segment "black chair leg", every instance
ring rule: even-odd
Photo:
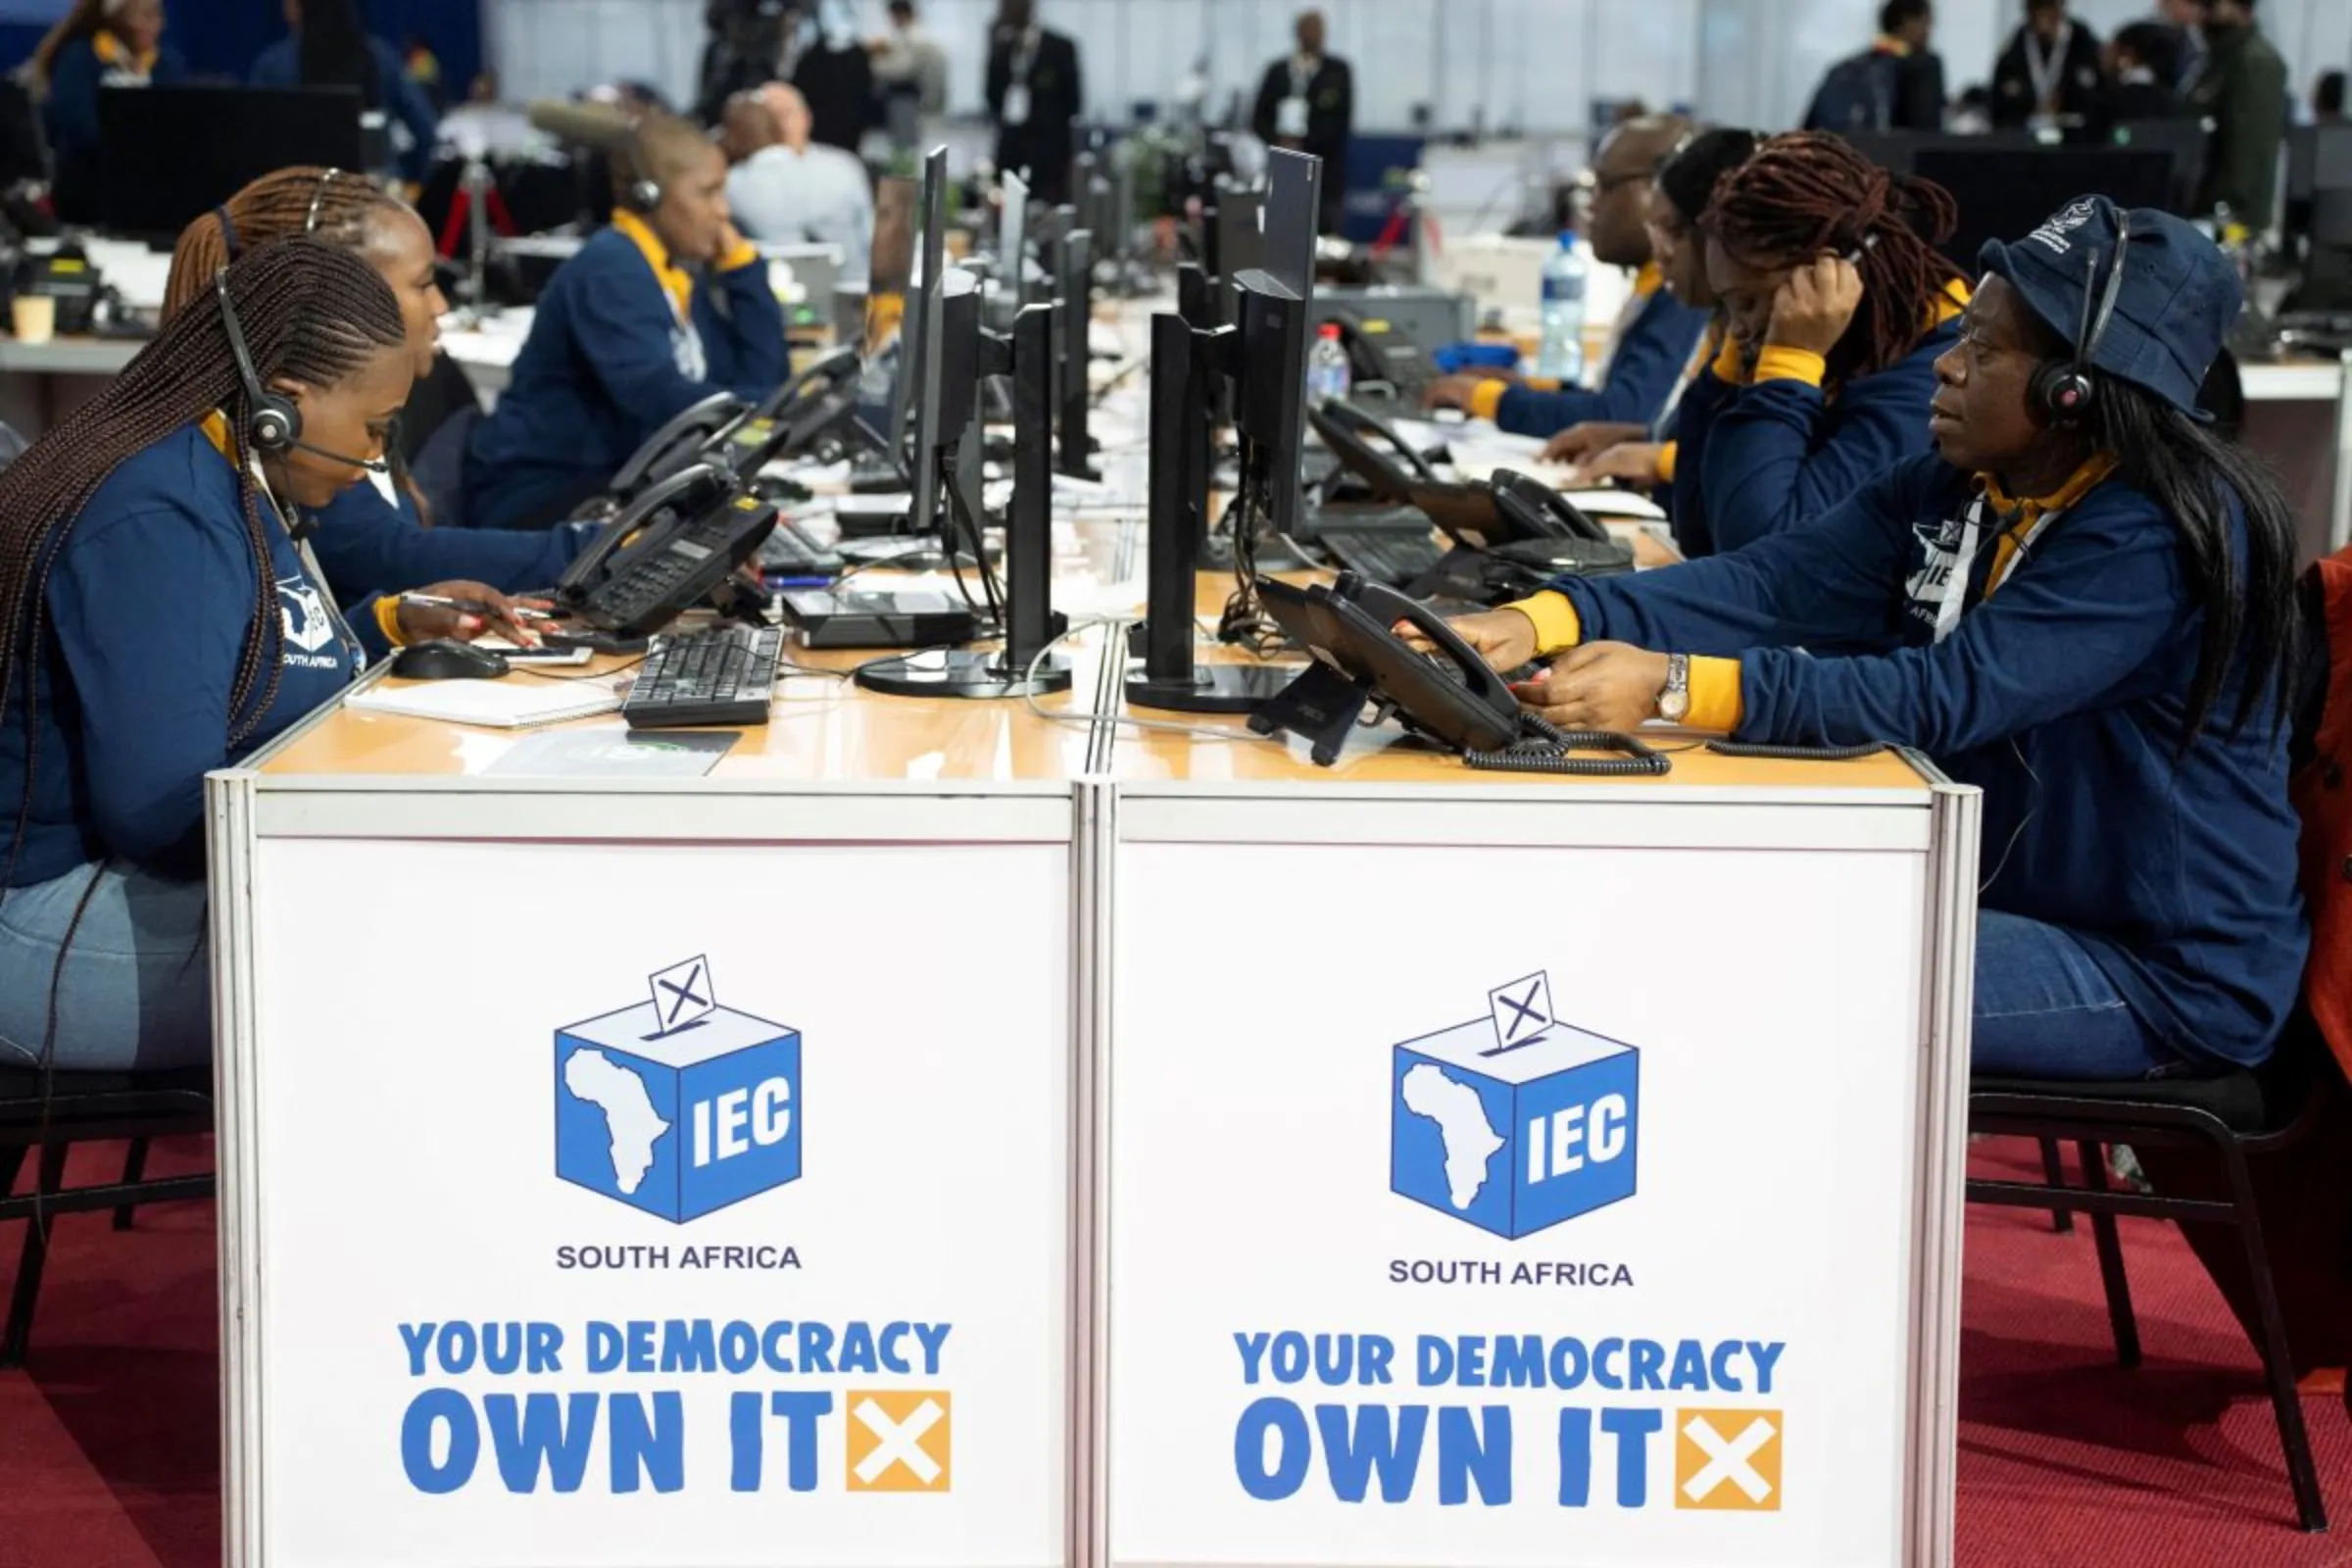
[[[2237,1227],[2244,1247],[2262,1331],[2261,1350],[2300,1526],[2313,1534],[2327,1530],[2326,1508],[2314,1463],[2279,1303],[2243,1150],[2232,1140],[2216,1140],[2231,1184]]]
[[[2046,1137],[2038,1140],[2046,1184],[2054,1188],[2065,1186],[2058,1139]],[[2053,1230],[2059,1234],[2072,1233],[2074,1216],[2071,1210],[2060,1208],[2053,1211]]]
[[[7,1197],[12,1193],[15,1180],[26,1151],[26,1145],[0,1146],[0,1197]]]
[[[14,1370],[23,1366],[28,1342],[30,1325],[46,1259],[49,1227],[55,1218],[44,1213],[27,1219],[7,1323],[0,1335],[0,1370]],[[37,1169],[36,1192],[50,1195],[62,1190],[68,1146],[58,1144],[42,1147]]]
[[[142,1180],[151,1139],[142,1136],[130,1139],[126,1152],[122,1179],[122,1185],[129,1186]],[[126,1203],[114,1211],[112,1228],[117,1232],[129,1231],[133,1224],[134,1204]]]
[[[2141,1348],[2114,1215],[2094,1212],[2089,1217],[2120,1367],[2130,1369],[2141,1364]],[[2109,1190],[2103,1150],[2094,1143],[2083,1142],[2077,1145],[2087,1188],[2098,1193]]]

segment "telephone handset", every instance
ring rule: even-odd
[[[1388,356],[1356,318],[1346,313],[1339,313],[1327,318],[1339,327],[1340,340],[1349,362],[1351,391],[1382,391],[1391,399],[1402,394]]]
[[[1299,588],[1270,577],[1257,584],[1267,611],[1295,643],[1308,651],[1315,662],[1303,675],[1250,717],[1250,728],[1264,735],[1288,728],[1307,739],[1314,762],[1331,766],[1368,702],[1396,716],[1406,730],[1425,735],[1456,751],[1499,752],[1521,738],[1520,706],[1507,685],[1434,611],[1402,594],[1344,571],[1333,584]],[[1389,628],[1400,619],[1412,623],[1440,652],[1426,657],[1410,648]]]
[[[555,594],[560,603],[576,609],[603,582],[624,571],[631,564],[662,548],[669,537],[702,513],[733,496],[736,477],[716,466],[697,465],[656,482],[636,497],[615,518],[604,524],[559,581]]]
[[[1490,483],[1494,492],[1497,513],[1509,539],[1574,538],[1606,543],[1612,538],[1605,526],[1586,514],[1555,488],[1536,478],[1499,467],[1491,474]]]
[[[1267,611],[1315,661],[1294,683],[1250,716],[1250,728],[1262,735],[1289,729],[1308,741],[1312,761],[1332,766],[1368,703],[1405,728],[1458,751],[1470,768],[1594,776],[1658,775],[1670,770],[1671,760],[1631,736],[1595,731],[1562,731],[1522,710],[1509,685],[1434,611],[1407,596],[1343,571],[1333,584],[1299,588],[1269,578],[1258,584]],[[1423,656],[1391,629],[1403,620],[1427,639],[1436,652]],[[1597,750],[1621,754],[1604,759],[1573,754]]]
[[[753,409],[753,417],[773,419],[802,400],[819,391],[855,382],[862,371],[862,359],[857,347],[845,347],[825,356],[783,383]]]
[[[1339,399],[1327,399],[1319,406],[1330,419],[1359,435],[1377,435],[1388,444],[1410,471],[1423,481],[1434,484],[1443,482],[1425,456],[1387,421],[1378,416]]]
[[[681,411],[647,439],[615,473],[607,488],[609,495],[626,505],[645,485],[662,483],[684,470],[722,430],[746,416],[747,406],[732,394],[719,391]]]

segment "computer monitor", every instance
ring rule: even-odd
[[[1242,490],[1235,504],[1252,513],[1260,533],[1289,534],[1296,529],[1300,501],[1298,479],[1303,439],[1307,300],[1265,270],[1250,270],[1235,278],[1239,331],[1238,362],[1233,375],[1235,427],[1240,438]],[[1235,526],[1237,541],[1246,530]]]
[[[2301,277],[2285,304],[2290,311],[2352,311],[2352,125],[2298,126],[2288,135],[2287,175],[2283,205],[2283,230],[2300,263]]]
[[[1264,217],[1265,197],[1262,191],[1232,187],[1221,192],[1217,210],[1212,273],[1225,285],[1221,292],[1221,304],[1230,305],[1233,279],[1246,270],[1262,267],[1264,252]],[[1222,318],[1232,319],[1229,310]]]
[[[1059,308],[1054,317],[1054,415],[1057,443],[1057,470],[1073,477],[1094,478],[1101,476],[1091,461],[1094,444],[1090,430],[1092,403],[1090,335],[1093,308],[1094,236],[1089,229],[1064,227],[1054,250],[1054,293]]]
[[[913,354],[906,363],[905,400],[910,409],[914,442],[907,466],[914,485],[908,513],[908,531],[920,537],[938,529],[938,470],[932,460],[944,441],[960,433],[962,425],[943,426],[940,401],[941,326],[939,305],[945,281],[945,205],[947,182],[947,149],[940,145],[926,157],[920,201],[919,263],[909,299],[907,331]]]
[[[2171,152],[2155,148],[2044,146],[1985,148],[1936,144],[1919,149],[1912,161],[1912,176],[1937,183],[1952,195],[1960,216],[1957,230],[1942,249],[1948,260],[1972,274],[1985,240],[2020,240],[2074,199],[2087,195],[2104,195],[2121,207],[2169,208],[2174,195],[2175,160]]]
[[[0,193],[23,186],[50,183],[53,173],[49,149],[39,114],[24,83],[12,77],[0,80]]]
[[[1320,183],[1325,173],[1321,158],[1285,149],[1270,149],[1268,155],[1267,185],[1262,208],[1262,238],[1258,264],[1303,301],[1311,299],[1316,245]]]
[[[100,210],[107,228],[129,237],[173,238],[190,222],[265,173],[297,165],[349,169],[366,168],[360,95],[354,88],[261,89],[220,85],[100,89],[98,113],[104,186]]]
[[[1000,183],[1002,204],[999,229],[998,260],[1002,296],[1007,303],[1006,316],[1016,315],[1026,300],[1026,250],[1028,242],[1028,211],[1029,195],[1027,183],[1018,173],[1006,172]]]

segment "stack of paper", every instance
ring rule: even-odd
[[[459,679],[425,683],[372,686],[344,700],[351,710],[504,728],[531,727],[618,710],[623,697],[608,682],[573,678],[541,678],[514,672],[503,678],[484,680]]]

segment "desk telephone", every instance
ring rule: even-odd
[[[556,600],[577,618],[598,629],[630,637],[656,632],[728,583],[734,571],[755,555],[777,521],[773,505],[739,491],[736,476],[715,465],[697,465],[651,485],[601,529],[557,584]]]
[[[728,392],[715,392],[677,414],[650,436],[614,474],[607,489],[607,504],[624,508],[649,486],[660,484],[698,463],[715,463],[747,477],[760,466],[813,440],[855,408],[853,388],[860,367],[856,350],[845,349],[816,362],[754,406]]]
[[[1488,665],[1435,611],[1401,594],[1344,571],[1333,584],[1298,587],[1271,578],[1258,583],[1265,607],[1289,636],[1314,658],[1307,670],[1250,718],[1251,729],[1263,735],[1289,729],[1308,742],[1313,762],[1330,767],[1369,704],[1381,719],[1394,715],[1403,728],[1461,754],[1469,767],[1592,775],[1647,775],[1667,772],[1671,761],[1633,737],[1593,731],[1564,732],[1523,710],[1504,676]],[[1390,629],[1398,621],[1410,622],[1437,650],[1424,657]],[[1573,750],[1603,750],[1622,754],[1611,758],[1574,758]]]

